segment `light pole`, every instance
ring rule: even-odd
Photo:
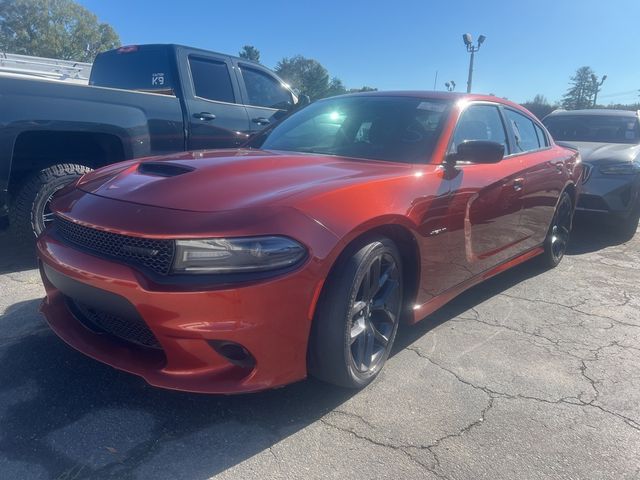
[[[472,80],[473,74],[474,58],[475,54],[480,48],[483,43],[486,39],[486,36],[482,35],[478,37],[477,45],[475,47],[473,44],[473,40],[471,34],[467,33],[463,35],[463,40],[465,44],[467,50],[470,54],[470,58],[468,78],[467,87],[467,93],[470,93],[472,88]]]
[[[591,77],[593,83],[594,89],[594,96],[593,105],[594,109],[596,107],[597,97],[602,85],[607,78],[607,75],[603,75],[599,83],[595,74],[592,74]]]

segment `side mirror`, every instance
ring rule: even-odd
[[[307,95],[299,95],[298,97],[298,101],[296,105],[296,108],[300,108],[309,104],[310,104],[310,97]]]
[[[474,163],[488,164],[500,162],[504,156],[504,145],[493,141],[477,140],[467,140],[457,146],[457,152],[447,155],[446,162],[450,164],[454,164],[458,161],[468,161]]]

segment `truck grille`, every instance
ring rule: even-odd
[[[129,264],[139,265],[160,274],[165,275],[169,273],[173,260],[175,248],[175,243],[171,240],[141,238],[117,234],[96,229],[77,224],[58,216],[55,220],[55,229],[60,238],[64,241],[87,250],[96,255],[111,258]]]
[[[109,334],[121,339],[141,346],[159,349],[161,349],[161,346],[157,339],[141,318],[127,318],[94,308],[74,299],[67,298],[76,317],[90,329]]]

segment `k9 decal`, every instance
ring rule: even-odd
[[[151,82],[152,86],[163,86],[165,83],[165,74],[163,73],[152,73],[152,80]]]

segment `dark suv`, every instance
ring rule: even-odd
[[[554,111],[542,121],[557,142],[579,150],[584,163],[582,192],[577,205],[578,210],[590,212],[608,214],[623,234],[630,238],[635,234],[640,218],[640,112],[604,109],[589,109],[591,110]]]

